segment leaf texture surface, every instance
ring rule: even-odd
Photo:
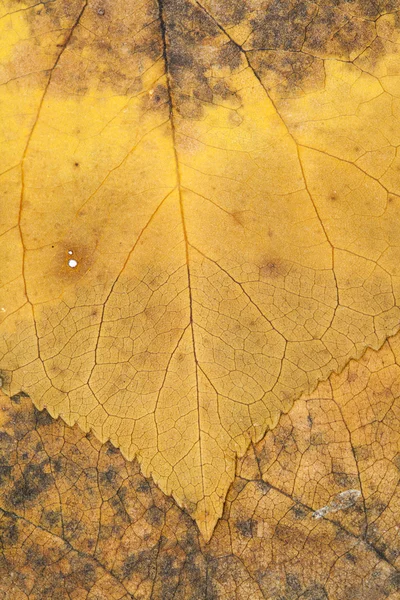
[[[12,395],[24,390],[38,407],[119,448],[127,459],[137,458],[145,476],[149,476],[193,516],[205,538],[209,540],[235,474],[235,462],[288,412],[294,401],[369,348],[377,349],[399,329],[400,185],[397,149],[399,144],[400,76],[398,2],[301,2],[154,0],[57,1],[38,4],[3,2],[0,16],[1,260],[0,364],[5,391]]]

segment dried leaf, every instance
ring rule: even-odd
[[[142,470],[194,517],[206,540],[210,538],[234,476],[236,460],[291,408],[295,400],[369,348],[377,349],[399,329],[399,183],[398,170],[400,71],[398,0],[321,3],[243,0],[58,0],[41,4],[4,0],[0,14],[1,206],[2,210],[0,366],[7,394],[28,393],[37,407],[116,446],[129,461],[136,457]],[[335,501],[330,497],[312,508],[317,511]]]

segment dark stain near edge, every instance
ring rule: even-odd
[[[233,107],[240,105],[240,98],[235,90],[231,90],[226,80],[216,75],[211,76],[210,72],[217,72],[222,67],[232,71],[238,68],[241,63],[240,49],[226,37],[213,19],[198,6],[187,0],[163,0],[161,13],[166,40],[165,57],[170,75],[173,106],[181,116],[191,119],[201,119],[204,104],[216,104],[220,101],[228,102]]]
[[[234,109],[241,105],[239,94],[228,85],[226,79],[213,75],[221,68],[233,70],[243,68],[246,62],[238,44],[229,40],[230,30],[234,36],[234,27],[250,23],[251,32],[243,46],[252,68],[268,90],[274,88],[283,95],[299,95],[322,88],[325,82],[324,57],[349,60],[350,55],[359,54],[370,47],[382,55],[385,51],[381,40],[375,38],[374,20],[380,15],[399,9],[399,0],[387,0],[379,4],[371,0],[336,0],[317,3],[306,0],[261,0],[256,9],[252,8],[243,0],[202,1],[203,9],[191,0],[161,0],[162,23],[159,18],[158,0],[147,0],[138,12],[136,0],[127,0],[124,4],[110,0],[90,0],[82,13],[79,24],[74,27],[83,4],[77,0],[60,0],[26,12],[34,40],[41,33],[72,25],[75,31],[67,41],[68,51],[63,47],[59,68],[52,73],[52,80],[56,85],[57,94],[83,95],[94,89],[98,93],[108,89],[119,95],[135,96],[143,93],[142,109],[168,113],[170,101],[166,85],[159,83],[155,90],[144,90],[142,73],[163,57],[163,28],[167,44],[165,56],[170,75],[172,102],[176,111],[185,118],[202,119],[204,104],[229,103]]]
[[[33,406],[34,416],[36,423],[37,427],[41,427],[45,426],[50,425],[54,422],[54,420],[46,409],[40,410]]]
[[[247,53],[252,67],[255,71],[265,87],[269,91],[275,89],[280,95],[288,97],[299,96],[305,93],[310,93],[322,89],[325,83],[325,69],[323,60],[314,56],[297,51],[272,50],[270,51],[251,51]]]
[[[7,390],[10,384],[11,380],[11,375],[10,371],[0,370],[0,389],[2,389]]]
[[[224,29],[240,24],[245,20],[251,18],[251,10],[247,4],[247,0],[220,0],[217,2],[213,1],[210,7],[210,0],[200,0],[200,4],[209,12]]]
[[[51,81],[55,86],[52,91],[59,97],[75,95],[82,96],[89,92],[101,95],[107,90],[117,95],[135,96],[143,91],[142,74],[162,56],[162,42],[160,28],[157,19],[157,0],[149,0],[137,10],[137,3],[133,0],[122,2],[110,0],[88,0],[86,6],[83,0],[59,0],[47,3],[39,9],[26,11],[25,18],[29,27],[31,40],[40,40],[40,36],[49,31],[65,31],[64,40],[54,41],[50,51],[59,67],[51,72]],[[16,64],[19,60],[17,55],[13,60]]]
[[[109,441],[105,443],[106,453],[108,456],[117,455],[120,453],[119,449],[112,445]]]
[[[308,0],[261,0],[256,9],[249,10],[241,0],[223,0],[213,4],[213,14],[221,25],[236,25],[242,22],[250,23],[251,32],[243,46],[252,68],[268,90],[275,89],[280,94],[287,97],[301,95],[322,89],[325,84],[324,58],[333,58],[348,61],[354,60],[364,53],[369,54],[368,63],[372,58],[376,61],[384,56],[385,50],[382,40],[376,37],[375,21],[379,16],[399,9],[399,0],[387,0],[379,4],[373,0],[343,0],[325,1],[316,3]],[[238,5],[242,5],[242,11],[238,10]]]
[[[28,398],[29,396],[28,394],[23,391],[21,391],[16,394],[12,395],[10,398],[11,401],[16,404],[20,404],[21,400],[21,398]]]
[[[259,50],[280,50],[300,52],[304,43],[306,28],[310,25],[317,13],[317,6],[305,0],[294,2],[287,0],[274,0],[263,5],[250,20],[252,30],[252,34],[246,46],[248,49]]]
[[[259,7],[250,17],[252,32],[246,43],[246,48],[250,50],[280,50],[294,52],[307,52],[321,57],[346,58],[346,54],[353,52],[357,54],[366,49],[375,36],[374,21],[381,15],[399,8],[397,0],[391,0],[387,2],[378,3],[373,0],[343,0],[325,1],[317,3],[306,0],[274,0],[261,2]]]

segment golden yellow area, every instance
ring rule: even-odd
[[[37,406],[119,447],[128,460],[138,456],[143,471],[189,510],[207,540],[211,535],[235,472],[235,461],[291,408],[294,400],[371,347],[376,349],[399,328],[399,185],[396,149],[400,132],[397,122],[400,59],[394,54],[385,58],[392,68],[380,78],[355,64],[328,59],[325,65],[325,86],[311,93],[281,97],[275,89],[270,93],[243,54],[237,67],[213,66],[208,77],[223,81],[232,94],[219,102],[203,102],[201,113],[193,117],[180,110],[179,100],[162,58],[140,60],[140,87],[122,92],[109,82],[106,65],[100,62],[98,82],[91,51],[68,49],[68,41],[89,39],[84,12],[60,46],[58,36],[46,37],[46,61],[53,61],[54,69],[12,80],[0,87],[1,159],[0,198],[3,229],[0,312],[1,319],[0,362],[8,393],[27,392]],[[20,62],[20,54],[12,55],[21,29],[9,30],[9,17],[0,21],[6,35],[0,34],[0,55]],[[93,69],[75,90],[68,81],[77,55]]]

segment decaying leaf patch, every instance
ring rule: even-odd
[[[58,0],[41,3],[4,1],[0,13],[1,208],[2,212],[0,365],[7,394],[28,393],[37,407],[118,447],[129,461],[136,457],[144,473],[189,511],[209,540],[235,473],[236,459],[274,427],[295,400],[369,348],[377,349],[399,329],[399,124],[400,71],[398,1],[277,2],[222,0]]]

